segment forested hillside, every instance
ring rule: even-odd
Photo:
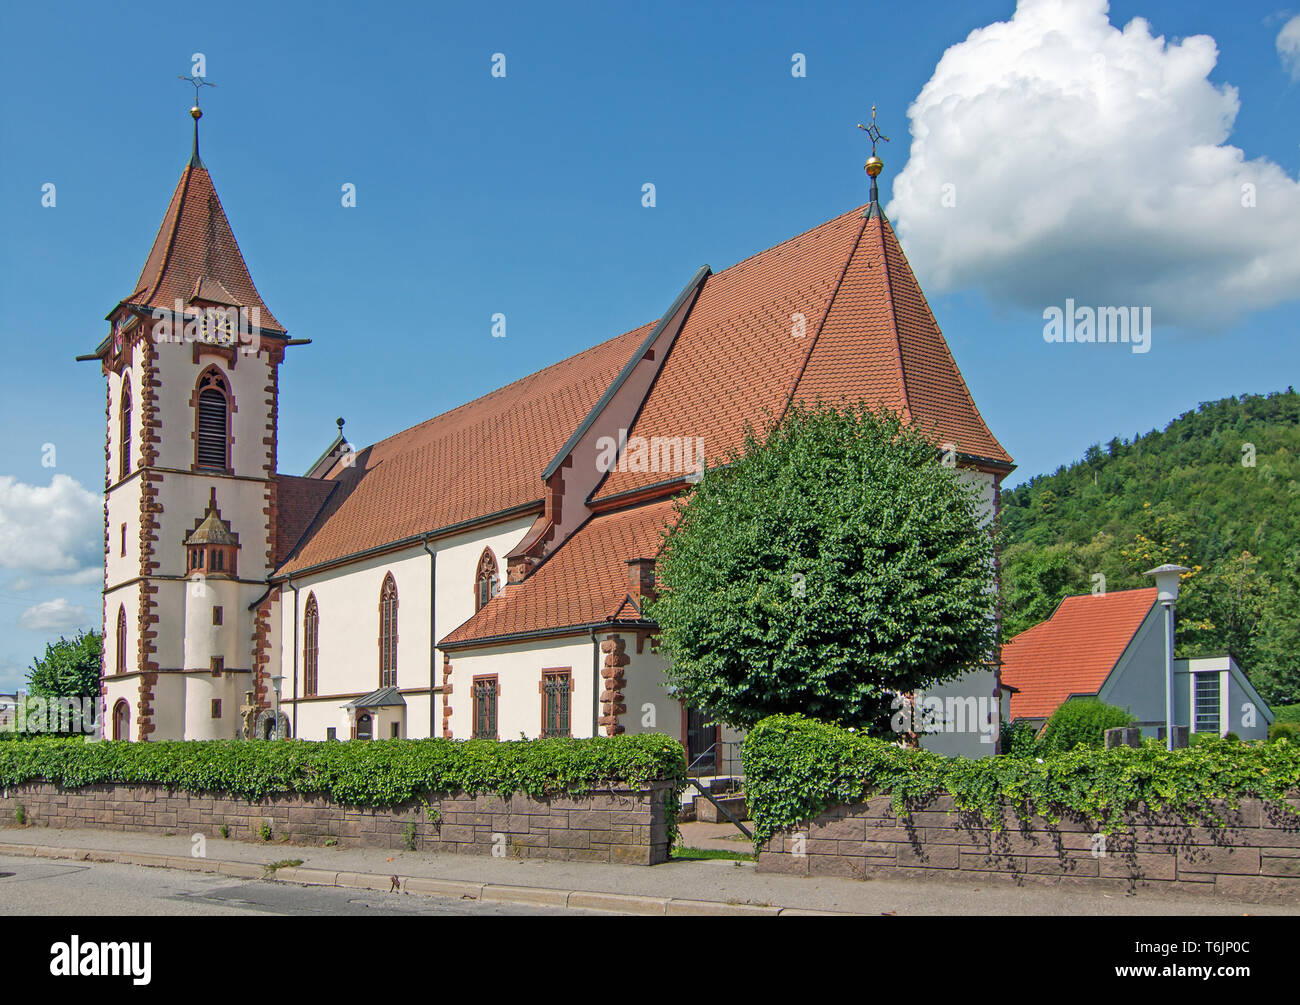
[[[1002,493],[1002,555],[1004,639],[1047,618],[1064,596],[1101,588],[1114,590],[1153,585],[1141,572],[1167,561],[1189,566],[1178,605],[1177,651],[1179,656],[1231,651],[1268,702],[1285,704],[1300,702],[1300,393],[1287,391],[1208,402],[1176,418],[1165,429],[1088,446],[1082,460]],[[1104,416],[1084,406],[1075,427],[1104,425]]]

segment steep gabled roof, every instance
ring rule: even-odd
[[[646,324],[357,452],[350,467],[339,460],[325,477],[339,484],[295,553],[275,574],[277,578],[481,518],[541,504],[543,487],[541,473],[653,327]]]
[[[261,328],[282,334],[285,330],[261,298],[252,279],[206,168],[194,159],[183,170],[135,288],[125,302],[143,308],[173,310],[176,299],[186,306],[196,299],[258,310]]]
[[[656,557],[673,513],[673,500],[668,500],[594,516],[522,582],[506,585],[496,597],[438,644],[449,648],[487,638],[498,639],[620,622],[640,622],[644,620],[628,600],[629,579],[627,561],[628,557]]]
[[[1097,694],[1155,603],[1157,595],[1155,587],[1065,598],[1050,619],[1017,635],[1003,646],[1001,680],[1019,691],[1011,696],[1011,718],[1045,718],[1070,696]]]
[[[860,207],[709,277],[629,433],[629,438],[703,437],[708,464],[716,464],[742,445],[746,423],[760,431],[783,415],[791,402],[842,404],[863,400],[872,406],[891,409],[919,425],[939,444],[956,443],[958,453],[1010,471],[1011,458],[984,424],[888,221],[877,210],[866,216]],[[600,484],[594,498],[606,499],[676,479],[670,474],[615,469]]]

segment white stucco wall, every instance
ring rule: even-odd
[[[279,608],[281,638],[280,664],[286,679],[284,693],[289,699],[297,694],[298,736],[305,739],[325,739],[327,728],[334,727],[340,740],[350,735],[350,723],[342,705],[379,687],[379,598],[384,577],[391,571],[398,591],[397,688],[423,690],[430,686],[431,645],[474,614],[475,574],[484,548],[491,548],[498,561],[500,580],[505,580],[504,557],[521,539],[534,520],[530,515],[431,542],[437,556],[435,624],[430,626],[430,556],[420,544],[384,555],[359,560],[345,566],[292,579],[292,586],[298,590],[298,636],[294,644],[294,590],[285,588]],[[303,620],[309,595],[315,594],[319,615],[317,699],[307,700],[303,691]],[[403,735],[414,738],[430,736],[430,702],[427,694],[404,694]],[[433,734],[441,735],[441,697],[434,696]],[[433,685],[441,685],[442,651],[433,659]]]
[[[570,669],[572,675],[571,710],[571,732],[574,737],[592,737],[594,721],[593,708],[597,693],[593,671],[593,645],[589,634],[521,643],[487,649],[462,650],[452,654],[452,679],[454,690],[450,698],[453,736],[458,739],[470,738],[473,731],[472,681],[477,676],[497,675],[498,681],[498,737],[503,740],[538,737],[541,731],[542,697],[540,686],[544,670]]]

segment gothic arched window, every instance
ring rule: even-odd
[[[131,473],[131,436],[132,400],[128,377],[124,373],[122,385],[120,408],[119,453],[120,458],[119,473],[119,479],[125,478]]]
[[[307,600],[304,617],[303,632],[303,675],[305,696],[315,696],[317,692],[317,674],[319,623],[318,605],[314,593],[310,593]]]
[[[115,672],[121,674],[126,672],[127,653],[127,621],[124,606],[120,604],[116,627],[116,639]]]
[[[233,408],[228,383],[220,371],[215,368],[210,368],[202,374],[196,387],[195,404],[196,411],[195,450],[195,463],[198,468],[229,471],[230,414]]]
[[[379,687],[396,687],[397,659],[397,591],[394,578],[390,571],[383,581],[379,606]]]
[[[119,699],[114,705],[112,720],[112,740],[124,740],[128,738],[129,726],[129,706],[125,699]]]
[[[479,560],[475,578],[475,611],[479,610],[493,598],[499,590],[499,577],[497,561],[490,548],[485,548]]]

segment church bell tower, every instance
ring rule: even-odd
[[[234,738],[239,732],[238,709],[245,692],[265,690],[259,667],[276,648],[268,618],[259,617],[275,553],[278,374],[289,337],[254,285],[198,148],[199,110],[196,89],[193,146],[133,291],[106,315],[111,329],[94,353],[78,358],[99,360],[106,381],[104,641],[101,689],[105,738],[129,740]]]

